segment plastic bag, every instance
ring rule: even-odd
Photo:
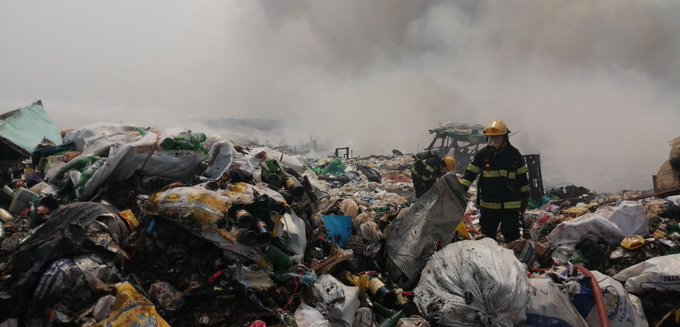
[[[329,241],[334,243],[341,247],[341,248],[345,248],[347,241],[352,234],[352,217],[348,216],[330,215],[325,215],[322,217],[326,233],[326,235]]]
[[[107,319],[98,323],[96,327],[121,326],[145,326],[168,327],[170,326],[157,312],[153,304],[147,299],[138,293],[130,283],[124,282],[116,286],[117,291],[116,300],[111,309],[111,313]]]
[[[197,221],[203,224],[210,224],[222,219],[232,200],[228,197],[216,192],[197,187],[178,187],[166,191],[153,194],[150,198],[148,204],[148,208],[153,212],[163,216],[179,220],[183,218],[187,219],[191,217],[191,221]]]
[[[223,176],[225,172],[230,167],[234,157],[234,153],[232,145],[228,142],[224,141],[226,142],[221,142],[214,145],[211,150],[211,160],[210,164],[206,170],[204,174],[208,177],[212,179],[218,179]]]
[[[329,327],[329,323],[318,310],[302,302],[296,311],[295,310],[294,317],[295,321],[298,327]]]
[[[584,327],[589,326],[586,322],[574,307],[570,301],[568,296],[560,290],[550,277],[538,277],[529,279],[530,284],[529,301],[527,307],[527,322],[522,325],[529,326],[561,326]]]
[[[306,233],[306,229],[304,221],[291,210],[291,214],[287,213],[283,216],[281,221],[283,226],[281,238],[282,238],[287,249],[298,255],[303,255],[307,244]]]
[[[594,235],[613,244],[619,244],[623,238],[632,235],[649,235],[649,227],[647,223],[644,206],[639,202],[625,201],[616,207],[604,207],[594,213],[590,213],[574,219],[560,223],[548,236],[548,240],[552,248],[556,248],[560,246],[577,246],[587,235]]]
[[[354,321],[355,314],[360,304],[358,297],[359,289],[355,287],[346,286],[331,275],[326,274],[320,276],[314,285],[314,293],[320,300],[315,307],[328,319],[330,325],[335,326],[351,327]]]
[[[466,205],[465,192],[455,176],[449,173],[436,181],[434,185],[424,195],[420,197],[407,213],[401,217],[397,217],[385,231],[387,260],[385,269],[389,276],[399,287],[410,289],[417,283],[423,267],[436,249],[435,245],[439,242],[447,244],[451,241],[454,235],[454,228],[462,221]]]
[[[242,183],[230,185],[230,190],[221,193],[208,190],[198,186],[190,187],[180,187],[153,194],[147,203],[147,210],[168,219],[183,228],[223,249],[246,257],[261,264],[264,259],[258,249],[236,242],[236,236],[224,229],[216,227],[218,221],[222,220],[225,214],[232,204],[243,204],[252,203],[253,187]],[[239,186],[243,186],[242,190]]]
[[[608,319],[609,326],[616,327],[628,327],[647,326],[647,321],[639,299],[633,295],[629,294],[619,282],[612,278],[597,271],[591,271],[601,290],[605,313]],[[591,326],[596,326],[601,325],[589,281],[582,276],[581,279],[572,281],[567,284],[567,288],[572,297],[572,302],[582,316],[585,316],[587,323]],[[566,269],[562,274],[566,274]]]
[[[140,171],[140,174],[147,176],[155,176],[183,180],[193,177],[199,171],[199,164],[208,157],[204,153],[188,150],[171,150],[167,151],[159,151],[150,156]]]
[[[435,316],[439,326],[513,326],[526,319],[525,312],[529,298],[529,282],[524,267],[516,258],[512,250],[502,248],[491,238],[475,241],[466,240],[450,244],[433,255],[423,270],[420,281],[415,289],[415,303],[420,311],[427,316]]]
[[[357,216],[359,211],[358,204],[352,199],[344,199],[339,205],[340,210],[343,215],[349,216],[353,218]]]
[[[169,311],[175,311],[179,309],[184,305],[183,296],[176,288],[169,283],[164,281],[157,281],[151,285],[147,293],[150,296],[160,305],[162,309]]]
[[[655,257],[627,268],[612,277],[625,284],[625,288],[628,292],[639,293],[649,290],[655,290],[665,292],[671,291],[680,292],[680,254],[674,254],[665,256]]]

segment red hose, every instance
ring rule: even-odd
[[[589,270],[584,267],[580,265],[574,265],[575,268],[584,276],[591,279],[590,280],[593,294],[601,327],[609,327],[608,319],[603,297],[602,292],[596,279]]]
[[[580,265],[574,265],[573,267],[577,270],[584,276],[590,279],[592,290],[593,295],[601,327],[609,327],[608,319],[603,297],[602,292],[596,279],[589,270],[584,267]],[[545,273],[548,269],[539,268],[535,268],[530,270],[533,272]]]

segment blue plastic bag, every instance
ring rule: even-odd
[[[352,234],[352,216],[325,215],[322,217],[325,228],[326,234],[327,239],[331,242],[343,248],[345,247],[349,238]]]

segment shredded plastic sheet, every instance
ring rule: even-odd
[[[123,258],[127,258],[124,248],[130,231],[124,222],[113,209],[101,203],[85,202],[78,202],[61,206],[52,213],[50,217],[17,251],[12,254],[11,265],[2,272],[3,277],[10,276],[0,281],[0,286],[20,301],[19,306],[25,305],[31,297],[47,269],[57,260],[76,254],[84,254],[91,253],[117,255]],[[80,271],[92,271],[89,267],[93,265],[76,257],[74,262]],[[100,285],[92,278],[88,282],[88,286],[98,289]],[[42,294],[46,294],[50,291],[46,289]]]
[[[114,283],[120,281],[121,277],[116,267],[111,263],[105,261],[93,254],[89,254],[72,258],[65,258],[54,261],[44,273],[35,289],[32,301],[37,303],[51,297],[54,298],[68,298],[75,294],[77,298],[84,299],[88,298],[93,294],[107,292],[110,290],[109,283]]]
[[[465,192],[455,176],[449,173],[440,178],[413,206],[405,216],[392,222],[390,230],[385,232],[387,260],[385,270],[393,281],[403,288],[410,289],[417,283],[422,269],[435,251],[437,243],[446,244],[450,243],[454,235],[454,229],[462,221],[466,206]]]
[[[525,313],[529,299],[529,284],[525,268],[516,258],[512,250],[502,248],[492,239],[486,238],[478,241],[462,241],[451,244],[434,254],[425,267],[418,285],[415,289],[415,303],[424,316],[436,318],[438,326],[514,326],[526,319]]]
[[[680,254],[669,255],[652,258],[640,263],[627,268],[612,277],[625,284],[625,288],[628,292],[637,293],[642,293],[648,290],[655,290],[665,292],[680,292]]]

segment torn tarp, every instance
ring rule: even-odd
[[[392,280],[401,287],[410,289],[417,283],[422,269],[436,249],[438,243],[445,245],[452,241],[455,227],[462,221],[466,206],[465,192],[455,176],[449,173],[440,178],[413,206],[407,215],[400,219],[395,220],[386,234],[386,251],[387,255],[386,270]]]

